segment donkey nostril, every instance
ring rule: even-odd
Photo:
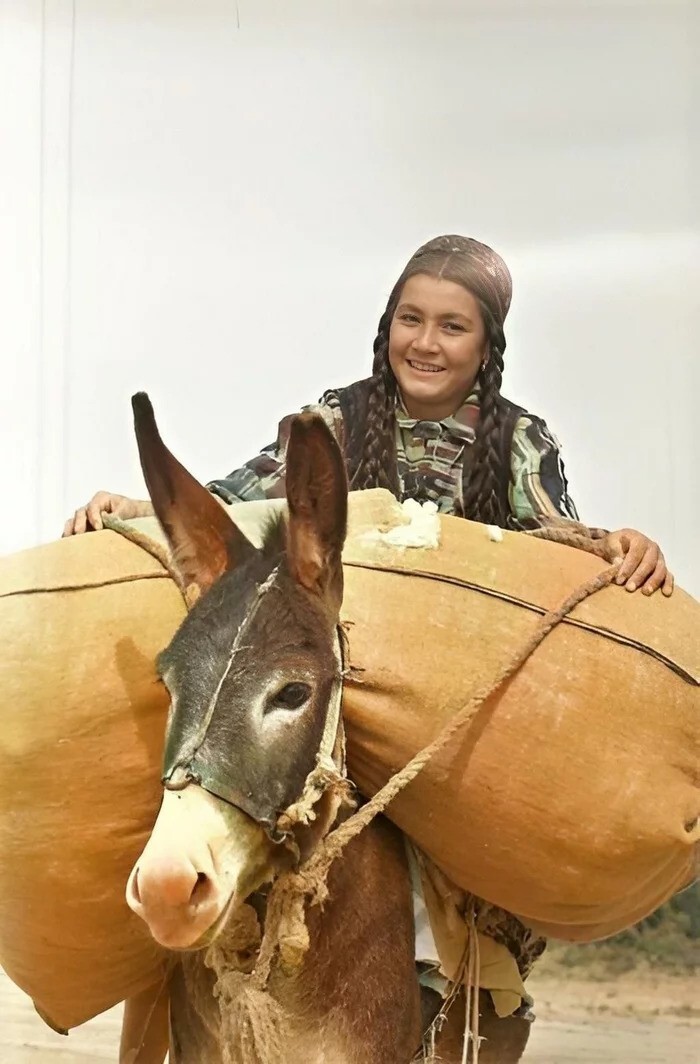
[[[216,903],[219,895],[219,887],[215,872],[211,877],[207,872],[198,871],[196,865],[188,860],[178,861],[158,859],[146,860],[133,869],[126,890],[127,904],[139,915],[163,911],[190,910],[190,916]]]
[[[214,886],[212,882],[205,873],[199,872],[190,896],[190,905],[197,905],[208,901],[214,890]]]

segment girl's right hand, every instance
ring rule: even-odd
[[[74,515],[65,524],[62,536],[66,537],[92,530],[101,530],[103,526],[101,515],[104,511],[124,520],[138,517],[153,516],[154,512],[151,500],[141,501],[103,491],[95,494],[87,504],[76,511]]]

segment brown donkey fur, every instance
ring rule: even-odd
[[[160,661],[161,674],[173,698],[166,743],[165,787],[185,787],[201,782],[217,802],[238,806],[288,853],[276,832],[279,815],[299,798],[315,762],[327,714],[335,666],[333,650],[342,598],[342,553],[347,521],[347,480],[340,450],[321,418],[302,414],[293,422],[287,456],[288,519],[284,528],[271,528],[263,549],[254,548],[211,496],[163,446],[147,396],[134,398],[137,435],[144,473],[154,507],[167,536],[192,609]],[[309,946],[300,965],[290,972],[273,965],[268,986],[270,1011],[283,1018],[278,1043],[256,1044],[222,1021],[223,998],[217,997],[217,977],[206,962],[211,935],[176,957],[171,985],[171,1064],[409,1064],[420,1052],[425,1017],[415,968],[412,896],[403,840],[397,829],[380,817],[355,838],[330,870],[326,903],[306,909]],[[437,1058],[451,1064],[462,1060],[463,1007],[457,1002],[437,1043]],[[510,1044],[520,1021],[498,1021],[503,1054],[487,1056],[497,1045],[484,1046],[480,1060],[518,1061],[523,1045]],[[265,889],[253,892],[248,901],[264,925]],[[315,839],[308,832],[297,848],[307,854]],[[280,866],[272,862],[259,882],[272,880]],[[222,926],[218,943],[224,943],[235,914]],[[192,896],[209,886],[201,874]],[[427,1005],[431,1019],[439,1001]]]

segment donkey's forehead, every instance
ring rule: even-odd
[[[223,576],[189,613],[159,661],[160,673],[175,675],[185,670],[189,673],[200,668],[218,671],[224,661],[230,656],[233,645],[239,640],[242,652],[256,649],[267,654],[286,649],[305,649],[317,653],[332,644],[333,629],[322,608],[309,594],[298,587],[289,574],[283,557],[272,560],[260,553],[245,564]]]

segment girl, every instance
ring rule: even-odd
[[[518,530],[565,519],[577,520],[556,442],[545,423],[500,395],[505,341],[503,328],[513,291],[506,263],[492,250],[474,239],[442,235],[414,253],[392,291],[375,339],[372,377],[326,393],[312,409],[321,413],[335,434],[345,456],[351,489],[386,487],[399,499],[433,500],[442,512]],[[507,951],[510,970],[500,975],[521,1005],[504,1018],[497,1018],[492,998],[481,994],[481,1033],[487,1037],[481,1060],[505,1063],[519,1060],[528,1038],[531,1015],[522,983],[546,945],[513,916],[484,902],[477,902],[477,929]],[[607,556],[623,559],[617,582],[632,591],[673,593],[673,580],[658,546],[640,532],[625,528],[615,532],[592,530],[594,537],[604,540]],[[209,485],[210,490],[228,502],[283,496],[290,417],[281,421],[277,441],[240,469]],[[102,527],[101,512],[111,512],[125,519],[152,514],[151,504],[100,491],[65,524],[64,536]],[[430,966],[419,965],[424,986],[436,985]],[[453,1037],[462,1036],[463,1018]]]
[[[512,295],[511,276],[503,260],[493,250],[475,240],[457,236],[442,236],[430,241],[413,255],[392,291],[375,339],[372,377],[324,394],[319,404],[305,408],[321,413],[336,435],[345,455],[351,488],[387,487],[400,499],[433,500],[442,512],[514,529],[532,528],[553,518],[576,520],[557,443],[544,422],[503,397],[500,391],[506,343],[503,328]],[[632,591],[673,593],[673,580],[658,545],[632,528],[612,532],[592,531],[604,541],[607,556],[624,558],[617,582]],[[284,496],[284,456],[291,417],[280,423],[277,441],[237,471],[209,485],[210,490],[228,502]],[[65,523],[64,536],[102,528],[100,512],[112,512],[125,519],[153,514],[151,504],[100,491]]]

